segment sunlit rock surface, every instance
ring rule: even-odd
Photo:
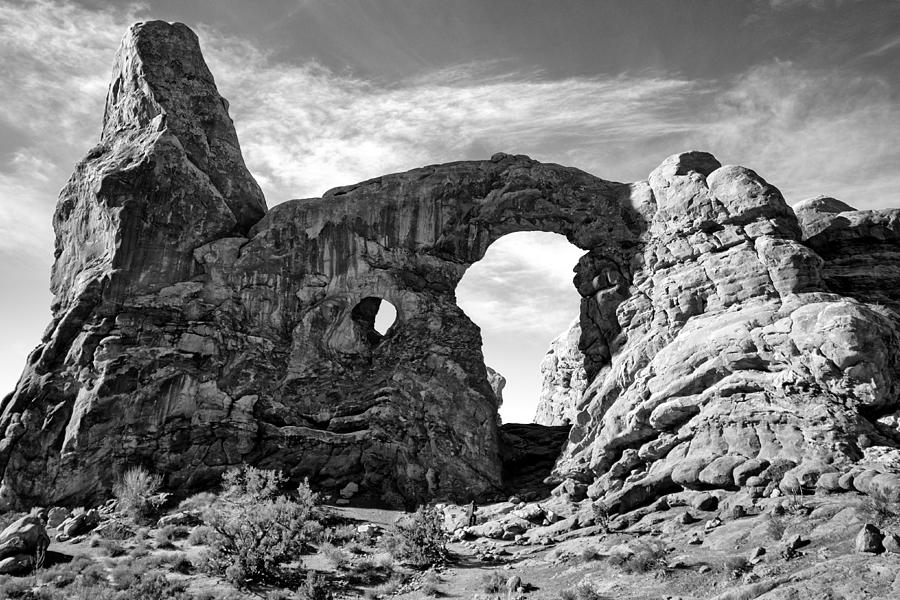
[[[533,423],[549,426],[565,425],[573,423],[587,382],[584,367],[584,355],[579,349],[581,330],[579,320],[575,320],[568,329],[553,340],[540,365],[542,385]]]
[[[896,211],[859,211],[832,199],[814,199],[791,210],[778,190],[748,168],[722,165],[706,152],[669,156],[645,181],[626,185],[520,155],[497,154],[489,160],[434,165],[331,190],[319,198],[292,200],[269,210],[243,162],[224,99],[219,96],[193,33],[182,25],[153,22],[133,26],[117,55],[100,144],[89,152],[61,194],[56,212],[53,321],[28,361],[16,390],[2,401],[0,456],[2,502],[8,505],[83,503],[105,495],[121,471],[138,463],[165,475],[167,485],[185,490],[209,486],[226,467],[246,462],[283,471],[328,490],[358,483],[360,496],[393,503],[492,496],[504,492],[497,414],[499,381],[484,366],[479,330],[456,305],[455,288],[464,272],[497,238],[517,230],[558,232],[584,250],[573,283],[581,297],[577,351],[583,356],[580,372],[570,357],[545,370],[545,380],[566,382],[568,393],[547,395],[540,414],[573,424],[554,477],[576,479],[614,511],[648,503],[661,494],[683,488],[781,487],[785,491],[847,476],[854,489],[885,498],[897,493],[898,399],[898,224]],[[397,321],[384,336],[373,328],[381,299],[397,307]]]

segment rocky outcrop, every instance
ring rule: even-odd
[[[789,208],[778,190],[748,168],[722,165],[706,152],[670,156],[642,183],[609,182],[575,169],[501,153],[488,160],[433,165],[328,191],[320,198],[287,201],[267,212],[261,193],[243,163],[233,126],[190,29],[154,21],[130,29],[117,56],[101,137],[61,193],[54,219],[53,320],[14,391],[3,400],[0,418],[0,496],[6,505],[82,503],[105,495],[120,472],[138,463],[165,475],[167,485],[184,490],[208,486],[228,467],[243,463],[278,469],[336,492],[353,481],[361,495],[397,502],[487,496],[503,492],[497,384],[484,364],[479,330],[456,305],[454,289],[465,271],[499,237],[518,230],[560,232],[584,251],[573,281],[581,299],[577,348],[583,357],[579,373],[571,331],[548,373],[552,391],[541,413],[573,423],[554,476],[567,488],[603,499],[611,512],[626,510],[678,489],[755,487],[763,490],[813,487],[821,474],[840,473],[830,483],[892,498],[896,464],[873,459],[898,447],[898,231],[895,211],[858,211],[828,198]],[[397,307],[397,322],[383,335],[373,322],[383,299]]]
[[[630,204],[632,185],[607,182],[575,169],[539,163],[527,157],[499,154],[489,160],[436,165],[332,190],[323,197],[285,202],[266,213],[263,198],[242,161],[231,120],[200,53],[196,36],[183,25],[152,22],[131,27],[117,55],[100,144],[81,162],[60,197],[54,220],[58,256],[53,269],[54,319],[41,345],[33,352],[15,392],[2,403],[0,454],[3,501],[8,505],[84,502],[104,495],[124,468],[140,463],[166,476],[166,485],[184,490],[210,485],[228,467],[246,462],[284,470],[293,478],[310,477],[319,486],[336,490],[353,480],[363,493],[395,500],[499,493],[502,486],[496,414],[498,400],[483,362],[479,330],[455,304],[454,289],[468,265],[481,258],[490,243],[509,232],[546,229],[567,235],[572,242],[627,265],[643,225]],[[372,326],[382,298],[397,307],[397,322],[384,336]]]
[[[486,366],[486,371],[488,382],[496,399],[497,407],[501,406],[503,402],[503,391],[507,382],[504,376],[489,366]]]
[[[860,242],[869,223],[891,222],[890,211],[848,219],[850,232],[820,223],[844,208],[832,202],[817,203],[824,216],[798,221],[777,190],[748,168],[720,165],[709,154],[691,153],[669,157],[648,179],[656,205],[641,253],[635,256],[633,282],[626,299],[603,302],[607,311],[615,313],[621,333],[612,343],[613,358],[590,383],[558,472],[593,480],[590,493],[615,511],[646,503],[661,494],[683,488],[735,488],[743,485],[812,486],[822,473],[847,470],[863,456],[863,446],[894,443],[875,428],[876,416],[897,410],[897,314],[870,302],[879,294],[890,295],[892,291],[878,285],[863,293],[845,294],[835,273],[841,257],[823,259],[803,233],[813,230]]]
[[[540,365],[542,386],[533,423],[549,426],[566,425],[573,423],[583,393],[587,385],[583,354],[579,349],[581,334],[580,321],[576,320],[568,329],[552,341],[549,348]]]

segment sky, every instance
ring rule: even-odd
[[[114,51],[128,25],[149,18],[184,22],[196,31],[221,93],[228,99],[247,164],[263,188],[270,207],[289,199],[319,196],[328,189],[383,174],[451,160],[483,159],[500,150],[577,167],[609,180],[641,180],[670,153],[694,149],[711,151],[722,163],[747,165],[782,190],[789,203],[824,193],[862,209],[900,205],[900,3],[895,0],[682,0],[560,1],[513,0],[147,0],[143,2],[0,0],[0,281],[0,396],[13,388],[30,350],[49,321],[49,271],[53,255],[52,213],[57,196],[76,163],[97,141]],[[533,234],[500,239],[469,272],[458,290],[459,303],[484,332],[486,361],[509,379],[502,416],[507,421],[530,421],[538,392],[536,374],[543,350],[578,312],[570,272],[577,256],[564,241]]]

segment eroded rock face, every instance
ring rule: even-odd
[[[2,401],[0,456],[2,502],[8,505],[83,503],[106,494],[119,473],[138,463],[166,475],[166,484],[186,490],[210,485],[226,467],[243,463],[278,469],[336,491],[353,481],[362,495],[393,502],[492,495],[503,491],[497,416],[499,381],[484,367],[479,330],[455,304],[455,288],[466,269],[499,237],[515,231],[559,232],[584,251],[573,282],[582,299],[577,334],[569,333],[547,380],[564,382],[542,406],[547,418],[573,421],[569,439],[554,472],[622,511],[679,488],[812,487],[822,473],[841,473],[832,483],[891,497],[898,485],[887,457],[899,443],[897,290],[900,276],[896,211],[861,212],[826,198],[791,209],[777,190],[748,168],[722,165],[707,152],[670,156],[643,183],[616,184],[574,169],[501,153],[488,160],[435,165],[331,190],[321,198],[288,201],[269,210],[242,160],[225,101],[219,96],[193,33],[184,26],[151,21],[131,28],[117,56],[100,143],[76,169],[57,206],[53,320],[14,392]],[[397,307],[397,321],[384,336],[373,329],[381,299]]]
[[[498,379],[491,383],[482,358],[479,330],[455,304],[454,289],[468,265],[482,257],[489,244],[509,231],[548,230],[565,234],[573,243],[627,266],[642,229],[640,216],[629,206],[633,186],[604,181],[578,170],[499,153],[490,160],[432,166],[328,191],[323,198],[288,201],[267,212],[261,192],[244,166],[227,109],[202,58],[196,36],[183,25],[154,22],[135,25],[125,37],[116,59],[100,145],[89,153],[62,192],[54,221],[58,256],[53,270],[54,320],[40,346],[33,352],[16,391],[3,401],[0,450],[6,504],[82,502],[104,494],[127,465],[143,464],[167,476],[167,485],[184,489],[211,484],[226,467],[245,462],[282,469],[295,478],[310,476],[318,485],[337,489],[354,480],[364,493],[394,500],[491,494],[502,489],[497,427]],[[397,322],[384,337],[372,327],[382,298],[397,306]]]
[[[552,341],[549,348],[540,365],[542,380],[542,387],[535,414],[534,423],[547,426],[566,425],[574,422],[580,400],[587,385],[584,363],[584,355],[579,349],[581,334],[580,321],[576,320],[569,328]]]
[[[621,333],[612,342],[613,359],[590,383],[558,472],[595,479],[590,493],[618,511],[643,504],[664,493],[684,488],[734,488],[748,483],[781,486],[782,492],[813,485],[821,473],[846,470],[862,456],[865,445],[897,443],[877,429],[874,417],[897,410],[897,314],[870,302],[897,294],[882,284],[844,294],[849,278],[865,278],[863,264],[874,260],[862,250],[871,228],[891,231],[892,210],[848,219],[835,202],[822,202],[801,213],[800,224],[777,190],[752,171],[741,167],[721,166],[709,155],[691,153],[670,157],[648,178],[657,206],[635,264],[629,296],[613,307]],[[826,259],[816,252],[815,236],[835,236],[846,241],[843,251],[832,244]],[[892,237],[887,236],[877,251],[889,260],[884,269],[894,271]],[[804,241],[803,234],[811,223],[818,233]],[[846,220],[846,226],[820,224],[836,218]]]

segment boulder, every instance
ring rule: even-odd
[[[900,535],[893,533],[885,533],[882,542],[885,551],[896,554],[900,554]]]
[[[855,548],[857,553],[870,553],[879,554],[885,551],[883,543],[883,535],[878,528],[871,524],[867,523],[859,532],[855,540]]]
[[[85,534],[91,531],[99,524],[100,518],[98,511],[95,508],[90,510],[77,514],[65,520],[58,526],[58,530],[65,535],[70,538]]]
[[[696,496],[691,503],[691,507],[696,510],[705,511],[711,511],[716,510],[719,504],[719,500],[715,495],[704,493]]]
[[[182,526],[191,527],[202,523],[200,511],[192,510],[180,511],[161,517],[157,522],[157,527],[161,528],[168,526]]]
[[[497,539],[502,539],[504,532],[504,525],[498,521],[490,521],[488,522],[466,528],[466,531],[470,536]]]
[[[7,575],[20,575],[29,573],[34,568],[35,558],[33,554],[16,554],[0,559],[0,574]]]
[[[52,507],[48,512],[46,527],[53,530],[55,528],[71,515],[71,510],[61,507]]]
[[[829,494],[844,491],[844,489],[840,484],[841,474],[836,472],[828,472],[830,473],[825,473],[820,476],[816,484],[816,490]]]
[[[50,540],[45,530],[43,520],[36,516],[31,515],[20,518],[9,525],[0,533],[0,558],[4,559],[24,554],[34,556],[37,552],[45,550],[49,546]],[[16,562],[9,562],[9,568],[13,568]]]
[[[342,498],[348,499],[353,497],[359,490],[358,484],[354,482],[350,482],[341,489],[339,493]]]

